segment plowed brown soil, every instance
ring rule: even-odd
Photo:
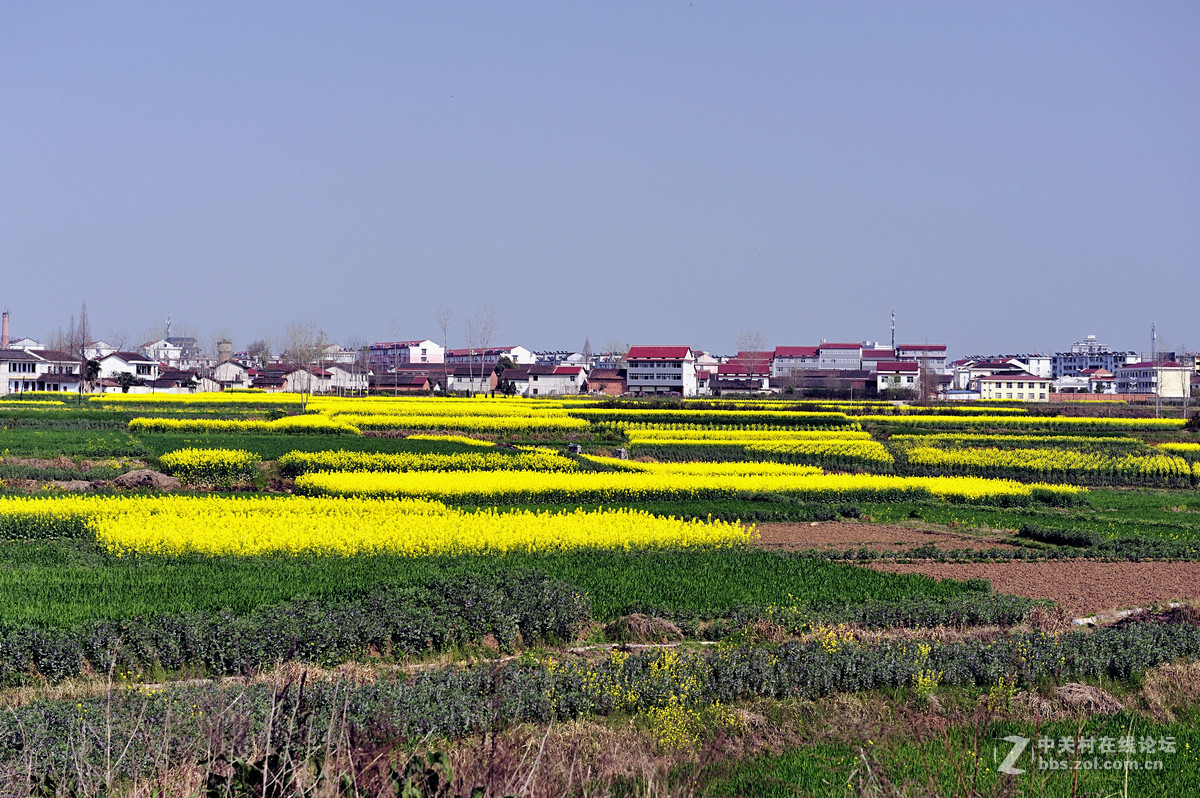
[[[933,544],[944,550],[965,549],[1014,548],[1010,545],[998,542],[1009,533],[990,533],[977,531],[967,534],[945,530],[929,530],[890,525],[840,521],[811,523],[766,523],[757,525],[760,535],[759,545],[765,548],[794,550],[817,549],[830,549],[840,551],[865,547],[882,553],[895,554],[920,546]]]
[[[897,573],[921,573],[938,579],[951,578],[958,580],[981,578],[990,580],[994,591],[1042,599],[1052,599],[1077,617],[1115,609],[1143,606],[1175,600],[1184,601],[1200,597],[1200,562],[1096,562],[1078,560],[1055,562],[957,563],[920,562],[916,563],[874,563],[867,567]]]

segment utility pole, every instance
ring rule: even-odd
[[[1151,352],[1151,367],[1152,381],[1151,385],[1155,395],[1155,418],[1161,418],[1161,370],[1158,363],[1156,323],[1152,321],[1151,330],[1152,347]]]
[[[891,313],[891,347],[894,359],[896,356],[895,321],[895,313],[893,309]]]

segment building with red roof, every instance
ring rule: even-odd
[[[626,358],[627,386],[629,392],[638,395],[673,394],[689,397],[697,395],[697,383],[695,357],[690,347],[671,345],[639,345],[631,347]]]
[[[1193,369],[1174,361],[1141,361],[1120,366],[1115,369],[1116,392],[1120,394],[1133,394],[1171,398],[1187,398],[1192,395],[1191,388]]]

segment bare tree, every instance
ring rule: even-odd
[[[271,343],[269,338],[262,337],[250,343],[246,351],[247,359],[254,361],[260,366],[269,361],[271,356]]]
[[[484,366],[488,349],[494,345],[498,330],[498,316],[495,306],[489,303],[478,306],[466,323],[466,332],[467,342],[472,351],[471,376],[473,380],[473,356],[477,350],[480,354],[480,371],[481,381],[485,370]]]
[[[124,351],[129,343],[129,334],[125,328],[110,328],[106,331],[105,338],[106,342],[113,347],[117,351]]]
[[[738,351],[763,351],[767,344],[765,336],[757,329],[741,330],[735,340],[735,346]]]
[[[74,319],[72,315],[68,331],[64,331],[62,327],[58,327],[46,334],[45,344],[48,349],[56,351],[69,352],[71,347],[71,339],[74,335]]]
[[[343,344],[346,350],[354,352],[353,359],[349,365],[356,378],[360,373],[369,384],[368,376],[369,370],[370,347],[366,337],[359,335],[351,335]],[[340,395],[345,395],[343,390]]]
[[[78,360],[80,381],[78,386],[81,394],[86,386],[90,393],[92,381],[96,375],[92,372],[99,370],[92,366],[87,354],[88,345],[92,342],[90,324],[86,301],[82,301],[78,321],[73,327],[73,334],[70,353]]]
[[[314,375],[311,370],[323,357],[328,341],[324,330],[312,320],[290,322],[284,333],[282,359],[290,366],[303,371],[304,375],[296,378],[302,400],[302,410],[306,409],[308,397],[312,392]]]
[[[618,337],[612,337],[602,347],[603,352],[608,356],[607,359],[613,369],[619,369],[624,367],[630,347],[629,343]]]
[[[434,316],[435,323],[442,333],[443,339],[443,349],[448,348],[448,334],[453,318],[454,311],[452,307],[444,303],[436,309]]]

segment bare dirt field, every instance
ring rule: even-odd
[[[867,567],[897,573],[921,573],[938,579],[949,578],[960,580],[983,578],[990,581],[995,591],[1036,598],[1049,598],[1063,606],[1076,618],[1104,611],[1200,597],[1200,562],[1098,562],[1078,560],[1057,562],[961,563],[874,563]]]
[[[1000,541],[1011,533],[989,533],[977,530],[969,534],[945,530],[933,530],[860,522],[837,521],[812,523],[765,523],[757,525],[761,536],[757,544],[765,548],[790,550],[827,549],[842,551],[852,548],[866,547],[884,554],[898,554],[916,547],[933,544],[945,550],[964,549],[1014,548]]]

